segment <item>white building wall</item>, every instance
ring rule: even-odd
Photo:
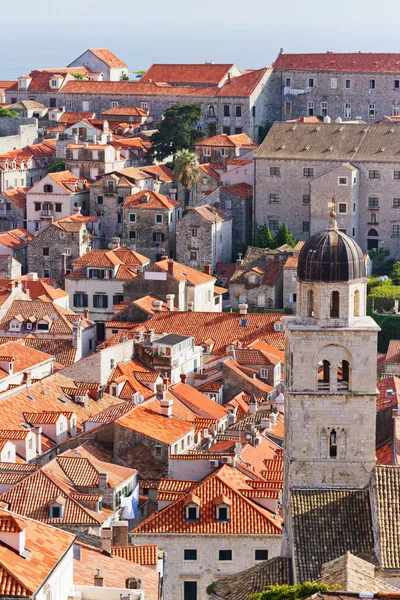
[[[49,596],[53,600],[68,600],[70,593],[73,589],[73,550],[71,545],[71,547],[53,571],[40,589],[34,597],[35,600],[48,600]],[[51,590],[51,596],[48,595],[47,590]]]

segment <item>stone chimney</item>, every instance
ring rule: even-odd
[[[101,573],[101,569],[97,569],[97,573],[94,576],[94,586],[97,587],[104,587],[104,577]]]
[[[169,381],[168,377],[164,377],[162,378],[164,389],[164,390],[168,390],[169,385]]]
[[[183,373],[182,374],[181,372],[180,377],[182,383],[186,383],[187,378],[187,374]]]
[[[107,554],[111,555],[112,537],[112,528],[110,527],[103,527],[101,530],[101,541],[102,551]]]
[[[242,255],[240,252],[238,255],[238,259],[236,261],[236,269],[238,269],[242,266],[243,262]]]
[[[108,473],[106,472],[99,472],[98,475],[98,487],[100,490],[104,490],[107,489],[108,481]]]
[[[269,418],[272,426],[276,426],[277,422],[278,413],[274,412],[270,414]]]
[[[239,304],[239,311],[240,315],[247,315],[247,313],[248,305],[244,303],[243,304]]]
[[[89,319],[89,311],[88,309],[84,309],[84,319],[87,320]]]
[[[161,312],[163,303],[161,300],[153,300],[152,303],[152,308],[153,312]]]
[[[36,449],[38,454],[40,455],[42,452],[42,445],[41,441],[42,427],[36,426],[32,428],[32,430],[36,437]]]
[[[38,276],[37,272],[30,272],[26,274],[26,279],[30,281],[36,281],[38,277]]]
[[[174,309],[174,301],[175,295],[173,294],[167,294],[166,297],[167,304],[168,308],[168,310],[172,312]]]
[[[112,546],[128,546],[128,521],[124,520],[120,520],[116,521],[112,524]]]
[[[120,247],[120,237],[113,237],[111,238],[111,242],[108,246],[108,247],[110,250],[114,250]]]
[[[170,418],[172,417],[173,401],[172,399],[167,399],[165,398],[160,401],[161,413],[164,417]]]
[[[156,385],[156,395],[157,399],[161,401],[165,399],[165,388],[163,383],[160,383]]]
[[[72,347],[77,350],[75,360],[79,360],[82,356],[82,329],[81,316],[79,319],[73,323],[72,342]]]
[[[174,263],[173,259],[168,259],[168,274],[172,276],[173,276],[174,272]]]
[[[188,301],[187,305],[187,309],[189,312],[193,312],[194,304],[194,302],[192,301]]]
[[[266,431],[271,431],[271,422],[270,418],[264,418],[261,420],[260,429]]]
[[[251,415],[256,413],[257,411],[257,402],[256,398],[253,393],[253,395],[251,397],[249,404],[249,414]]]
[[[203,269],[205,274],[210,275],[211,275],[211,265],[209,264],[205,264]]]

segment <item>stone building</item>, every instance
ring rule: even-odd
[[[133,106],[128,107],[114,107],[103,111],[100,116],[103,119],[105,119],[111,122],[116,121],[120,123],[138,124],[139,125],[148,124],[152,123],[153,119],[153,115],[150,114],[148,110],[144,110],[140,108]]]
[[[76,178],[70,171],[48,173],[40,182],[33,185],[27,192],[27,229],[32,233],[37,233],[47,227],[56,218],[68,217],[80,211],[84,214],[87,214],[89,206],[89,188],[85,179]]]
[[[259,309],[282,309],[283,285],[283,268],[287,258],[293,254],[293,249],[289,246],[285,245],[273,250],[249,246],[244,259],[237,260],[238,268],[229,280],[229,300],[232,307],[236,308],[243,304]]]
[[[167,107],[176,103],[190,104],[195,103],[201,105],[203,113],[199,126],[209,137],[220,133],[244,133],[257,141],[260,129],[266,122],[267,94],[267,83],[272,71],[270,68],[263,68],[228,78],[220,85],[191,85],[162,85],[167,74],[161,80],[137,82],[76,81],[67,68],[50,72],[34,71],[29,76],[30,81],[27,89],[17,84],[5,90],[6,101],[10,102],[33,98],[46,106],[57,107],[65,106],[67,111],[94,111],[98,116],[109,108],[134,106],[153,114],[155,120],[161,119]],[[198,80],[197,69],[204,71],[204,65],[192,65],[192,73],[189,78],[193,81]],[[60,72],[61,82],[57,87],[50,86],[50,80]],[[93,79],[94,75],[81,66],[84,75]],[[204,74],[200,75],[204,82]]]
[[[255,222],[259,224],[266,223],[273,232],[284,222],[295,237],[304,240],[321,228],[328,204],[334,199],[339,229],[353,235],[364,251],[383,246],[389,249],[394,257],[400,255],[400,183],[400,172],[397,168],[397,155],[400,132],[394,124],[376,125],[333,123],[281,123],[274,124],[260,148],[255,155]]]
[[[2,116],[0,123],[0,154],[6,153],[18,148],[22,148],[28,145],[33,144],[38,141],[38,123],[36,118],[23,116],[15,117],[6,117]]]
[[[93,72],[94,73],[99,72],[103,75],[102,79],[105,81],[120,81],[122,77],[128,76],[128,66],[109,50],[105,48],[92,48],[87,50],[67,66],[70,68],[79,67],[83,67]]]
[[[246,183],[239,183],[233,185],[225,186],[221,186],[219,190],[219,208],[226,214],[232,217],[232,257],[234,261],[238,254],[245,252],[252,239],[253,215],[253,186]]]
[[[0,192],[0,231],[7,231],[18,228],[24,228],[26,223],[26,196],[27,188],[22,187],[20,188],[13,188]]]
[[[0,192],[8,189],[31,186],[45,176],[48,168],[55,161],[55,149],[50,139],[42,143],[11,150],[6,153],[0,155]]]
[[[213,205],[205,205],[188,209],[182,219],[178,220],[176,226],[176,253],[177,261],[195,268],[204,265],[211,265],[211,272],[215,271],[217,262],[230,262],[232,251],[232,218],[225,214]]]
[[[129,159],[129,149],[127,158],[121,155],[121,151],[109,144],[91,144],[84,142],[83,144],[75,143],[69,144],[65,150],[65,166],[75,177],[82,178],[92,181],[96,180],[98,176],[119,169],[123,169],[132,165]]]
[[[149,257],[151,261],[159,261],[164,255],[174,258],[176,251],[176,224],[182,215],[182,203],[151,190],[137,192],[126,198],[122,206],[123,236],[123,243],[134,248]]]
[[[370,124],[385,115],[392,115],[396,116],[400,114],[400,101],[398,94],[400,87],[400,53],[334,53],[330,51],[324,54],[279,54],[273,66],[273,73],[269,81],[268,123],[307,116],[329,116],[333,119],[340,118],[344,120],[362,119]]]
[[[34,236],[24,228],[19,228],[0,233],[0,255],[11,256],[19,262],[23,273],[26,273],[27,269],[27,246]]]
[[[78,213],[69,217],[57,219],[32,239],[28,245],[28,270],[38,272],[39,277],[54,279],[61,284],[64,280],[64,276],[72,271],[72,263],[91,250],[93,240],[101,236],[101,218],[97,216],[85,217]]]
[[[226,161],[235,158],[237,158],[251,150],[255,150],[258,146],[246,133],[236,132],[232,135],[224,131],[223,133],[197,142],[195,146],[195,150],[198,155],[200,162],[226,165]]]

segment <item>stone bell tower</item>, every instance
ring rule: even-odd
[[[376,364],[378,326],[366,313],[366,281],[364,257],[361,250],[355,241],[337,229],[335,213],[331,212],[327,230],[313,235],[304,245],[299,255],[297,293],[297,313],[295,317],[285,317],[286,343],[285,353],[286,357],[285,436],[284,450],[285,464],[285,502],[287,511],[291,488],[359,488],[367,485],[375,462]]]

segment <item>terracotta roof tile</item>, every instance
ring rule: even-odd
[[[397,377],[388,377],[378,382],[377,386],[378,390],[376,405],[377,411],[382,410],[388,408],[395,407],[399,404],[400,384],[400,379]]]
[[[376,486],[376,496],[379,538],[380,542],[380,566],[384,569],[400,569],[400,524],[399,520],[400,514],[400,469],[396,466],[377,466],[374,471],[375,482]]]
[[[25,209],[26,207],[26,191],[30,188],[26,188],[20,187],[22,188],[15,188],[7,190],[3,190],[2,194],[5,196],[6,201],[15,204],[18,208]]]
[[[158,548],[156,544],[150,545],[116,546],[112,547],[112,554],[129,561],[142,565],[157,565],[158,561]]]
[[[273,66],[275,71],[282,70],[299,71],[325,71],[355,73],[399,73],[400,65],[400,54],[396,53],[366,53],[362,52],[354,53],[338,53],[328,52],[326,53],[304,54],[279,54]]]
[[[396,364],[400,363],[400,340],[399,340],[394,339],[390,340],[386,356],[386,363],[391,363]]]
[[[199,416],[209,419],[224,419],[228,414],[228,410],[216,402],[212,400],[200,392],[195,388],[187,384],[181,382],[170,386],[169,391],[176,396],[189,408]]]
[[[114,54],[109,50],[105,48],[90,48],[89,51],[106,64],[111,68],[120,67],[127,67],[127,64],[122,61]]]
[[[130,429],[148,437],[158,440],[166,444],[170,445],[185,435],[193,431],[193,425],[173,417],[169,418],[156,413],[145,405],[134,407],[130,412],[119,418],[116,423],[121,426]]]
[[[165,209],[169,210],[174,209],[179,206],[181,206],[181,202],[172,199],[162,194],[149,190],[141,191],[127,197],[124,202],[124,207],[137,207],[142,210],[146,209]]]
[[[253,186],[250,185],[246,183],[242,182],[242,183],[235,184],[225,187],[224,189],[235,195],[242,197],[252,197],[253,193]]]
[[[376,450],[376,465],[384,465],[388,466],[394,464],[393,457],[393,442],[389,441],[391,442],[387,442],[378,448]]]
[[[243,134],[235,134],[231,135],[225,134],[218,134],[209,138],[207,138],[196,143],[196,147],[221,147],[244,148],[254,148],[258,145],[246,134],[242,133]]]
[[[143,82],[167,82],[171,84],[208,84],[218,85],[228,74],[228,72],[235,66],[232,64],[221,64],[206,63],[202,64],[153,64],[143,76],[140,81]]]

